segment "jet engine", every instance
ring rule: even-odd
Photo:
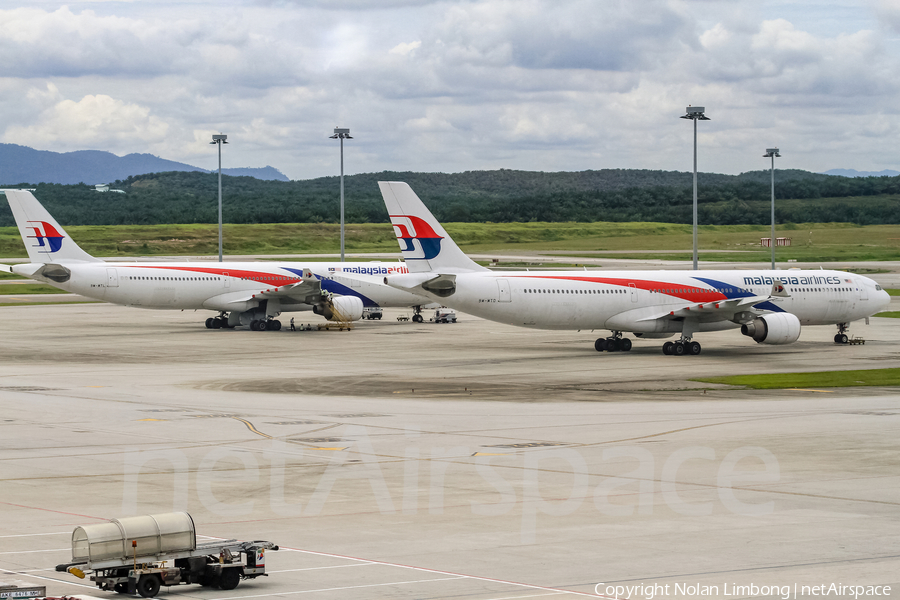
[[[741,326],[741,333],[752,338],[758,343],[778,345],[794,343],[799,337],[801,330],[800,320],[795,315],[788,313],[776,313],[753,319],[752,321]]]
[[[314,312],[332,321],[357,321],[362,317],[363,309],[363,304],[360,298],[353,296],[340,296],[325,300],[320,304],[314,306]]]

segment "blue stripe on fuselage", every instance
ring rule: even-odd
[[[723,295],[728,299],[751,297],[757,295],[750,292],[744,291],[741,287],[734,284],[702,277],[694,277],[695,280],[701,281],[717,289],[722,290]],[[763,310],[767,310],[773,312],[786,312],[785,310],[769,301],[764,301],[754,305],[754,307]],[[733,290],[731,291],[723,291],[725,290]]]

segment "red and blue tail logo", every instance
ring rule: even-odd
[[[46,248],[40,252],[50,253],[54,253],[60,250],[64,236],[57,231],[54,226],[46,222],[40,221],[29,221],[28,228],[32,230],[34,234],[25,237],[37,239],[37,243],[34,247]]]
[[[401,246],[401,251],[405,260],[431,260],[440,254],[442,237],[438,235],[426,221],[418,217],[409,215],[392,215],[390,218],[397,238]]]

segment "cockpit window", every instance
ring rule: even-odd
[[[883,289],[880,285],[876,284],[875,288],[877,289],[875,290],[881,291]]]

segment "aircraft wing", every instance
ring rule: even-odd
[[[269,287],[260,287],[259,291],[255,292],[248,292],[245,300],[262,299],[278,299],[283,302],[288,301],[287,303],[312,304],[317,304],[322,295],[321,282],[313,276],[285,286]]]
[[[679,308],[674,308],[664,312],[660,312],[638,319],[637,322],[645,322],[660,319],[694,318],[704,321],[723,320],[733,320],[735,315],[759,304],[773,300],[772,296],[747,296],[749,297],[736,298],[711,302],[687,304]]]
[[[680,306],[675,307],[669,306],[662,310],[650,310],[646,308],[622,313],[610,319],[613,325],[627,329],[627,323],[647,323],[659,320],[693,319],[702,322],[724,321],[743,322],[743,317],[751,317],[756,315],[750,309],[781,311],[774,303],[784,298],[790,297],[780,280],[775,280],[769,295],[751,295],[704,302],[687,302]]]

